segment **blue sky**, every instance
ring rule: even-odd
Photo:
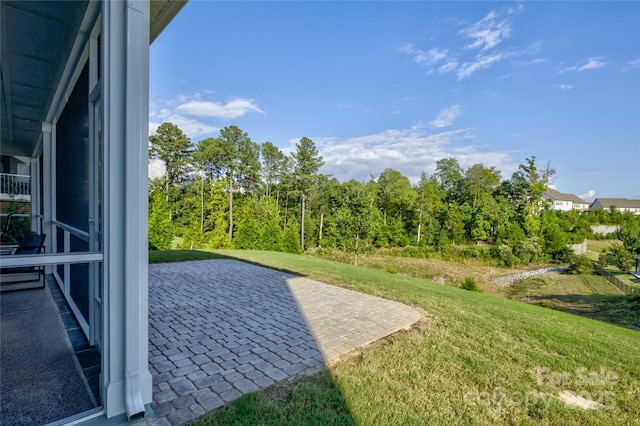
[[[313,139],[326,163],[320,171],[341,179],[368,180],[390,166],[416,182],[423,171],[432,174],[438,159],[455,156],[464,169],[478,163],[499,168],[506,180],[527,157],[535,156],[540,167],[548,161],[558,171],[552,184],[561,192],[576,194],[590,201],[598,197],[640,198],[640,2],[224,2],[191,0],[152,45],[150,78],[150,133],[165,120],[178,125],[194,143],[217,134],[220,128],[236,124],[258,143],[270,141],[288,153],[303,135]]]

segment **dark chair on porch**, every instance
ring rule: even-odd
[[[0,291],[4,291],[34,288],[44,288],[44,271],[42,267],[38,266],[23,266],[21,267],[8,267],[0,268]],[[42,234],[32,231],[22,240],[12,255],[25,255],[42,253],[44,249],[44,243],[46,238],[46,234]]]

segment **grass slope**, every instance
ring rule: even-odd
[[[640,424],[640,364],[639,360],[640,332],[560,312],[489,295],[466,291],[418,279],[311,257],[259,251],[217,251],[216,254],[301,274],[315,279],[406,303],[423,309],[428,317],[410,331],[398,334],[361,350],[358,354],[331,367],[331,373],[356,424],[560,424],[567,425]],[[589,411],[568,407],[556,397],[562,391],[570,391],[603,404],[605,408]],[[219,424],[215,413],[206,424]],[[276,424],[269,421],[255,420],[254,424]],[[306,424],[323,423],[310,420]],[[292,424],[283,419],[280,424]]]
[[[602,277],[594,273],[592,274],[551,274],[531,278],[517,282],[506,288],[503,293],[508,297],[517,300],[607,322],[640,331],[640,304],[619,292],[616,288]]]

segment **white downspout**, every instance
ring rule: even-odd
[[[125,222],[125,243],[126,249],[125,270],[125,404],[127,417],[130,421],[144,418],[145,412],[142,384],[144,372],[148,370],[147,359],[147,317],[148,313],[147,230],[147,153],[149,77],[149,1],[129,0],[126,4],[125,14],[126,18],[126,118],[125,201],[126,205]]]

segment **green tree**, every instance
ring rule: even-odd
[[[378,202],[383,212],[383,220],[386,225],[387,218],[392,217],[396,218],[402,222],[403,216],[414,209],[416,201],[416,192],[412,187],[408,178],[404,176],[398,171],[393,169],[388,168],[383,171],[378,179]]]
[[[640,225],[638,224],[638,220],[631,220],[620,229],[619,233],[619,237],[623,244],[623,246],[631,255],[636,256],[640,256]]]
[[[214,223],[209,240],[209,244],[212,249],[229,249],[233,248],[232,241],[229,241],[228,236],[227,230],[228,224],[224,216],[219,214],[215,216]]]
[[[278,184],[284,172],[287,165],[287,158],[272,142],[266,141],[261,146],[262,168],[262,176],[266,185],[265,194],[267,198],[271,197],[272,187]]]
[[[262,250],[279,251],[283,251],[283,239],[284,237],[283,232],[279,224],[279,220],[278,213],[276,209],[275,202],[270,201],[265,211],[265,215],[264,220],[261,226],[260,245]]]
[[[231,161],[232,149],[221,141],[214,138],[206,138],[199,142],[193,154],[194,159],[203,171],[210,182],[217,178],[225,176],[227,171],[227,166]]]
[[[150,193],[148,227],[148,242],[150,250],[167,250],[171,249],[171,245],[174,235],[174,228],[170,218],[168,209],[161,190],[158,189],[156,184],[156,190],[152,189]]]
[[[626,272],[630,271],[633,265],[634,260],[633,256],[625,247],[618,243],[613,243],[609,248],[614,260],[616,265],[621,271]]]
[[[305,216],[306,212],[305,205],[306,199],[310,190],[317,182],[319,168],[324,165],[324,161],[322,157],[318,152],[314,141],[304,136],[296,145],[296,151],[291,154],[294,162],[294,172],[298,188],[301,194],[301,216],[300,247],[304,252],[305,244],[304,238],[305,230]]]
[[[165,169],[165,200],[168,204],[169,198],[169,187],[184,178],[188,170],[192,147],[191,142],[179,127],[169,122],[165,122],[159,126],[154,135],[149,136],[149,140],[151,144],[149,154],[151,159],[157,159],[163,162]]]
[[[299,234],[299,228],[297,222],[293,218],[287,222],[286,228],[283,239],[283,250],[288,253],[300,254],[301,250]]]
[[[464,216],[460,206],[457,205],[457,203],[452,203],[447,207],[446,217],[444,223],[444,228],[448,230],[450,238],[452,242],[457,244],[461,244],[465,242],[465,235]]]
[[[423,233],[427,235],[427,241],[434,244],[440,228],[437,213],[442,210],[443,206],[439,191],[437,189],[437,181],[434,176],[430,178],[423,172],[416,188],[417,196],[418,222],[417,231],[417,243],[420,244],[423,239],[422,237]],[[423,225],[427,226],[425,232],[423,232]]]
[[[500,182],[500,172],[494,167],[487,168],[482,164],[476,164],[466,170],[464,178],[464,186],[469,196],[469,200],[473,208],[475,208],[481,200],[486,200],[492,193],[494,189]]]
[[[259,179],[260,164],[259,160],[260,146],[251,141],[247,133],[232,125],[221,129],[219,137],[213,139],[209,138],[201,141],[197,152],[198,161],[205,165],[205,169],[210,177],[220,177],[224,176],[227,180],[228,202],[229,208],[228,213],[229,219],[228,238],[232,241],[233,233],[233,221],[234,193],[240,191],[250,191],[254,189]]]
[[[542,196],[548,188],[549,181],[555,173],[555,170],[550,168],[549,162],[543,170],[539,170],[535,163],[536,157],[533,156],[526,159],[526,164],[521,164],[519,167],[519,172],[525,179],[527,183],[526,199],[527,209],[528,213],[536,213],[542,204]]]
[[[249,213],[250,214],[243,214],[241,219],[238,222],[236,232],[234,233],[233,242],[235,248],[249,250],[261,248],[260,227],[254,215]]]
[[[370,228],[371,206],[371,198],[366,190],[364,189],[362,184],[352,180],[344,184],[346,190],[343,207],[337,213],[337,217],[336,221],[341,232],[347,236],[347,240],[346,248],[354,251],[355,255],[354,262],[357,267],[358,263],[358,258],[362,241],[367,239],[368,233]]]
[[[191,182],[187,182],[181,186],[181,194],[179,208],[180,216],[179,231],[182,238],[181,249],[197,249],[203,247],[205,243],[205,235],[203,231],[204,214],[203,181],[202,176],[196,176]]]
[[[558,223],[553,221],[549,221],[543,225],[542,233],[543,237],[543,246],[545,253],[549,254],[554,260],[563,261],[567,260],[570,251],[567,247],[568,241],[566,234]]]
[[[444,196],[443,197],[444,201],[449,202],[455,202],[459,203],[463,202],[462,198],[463,178],[463,171],[456,158],[451,157],[438,160],[436,163],[436,169],[434,175]]]

